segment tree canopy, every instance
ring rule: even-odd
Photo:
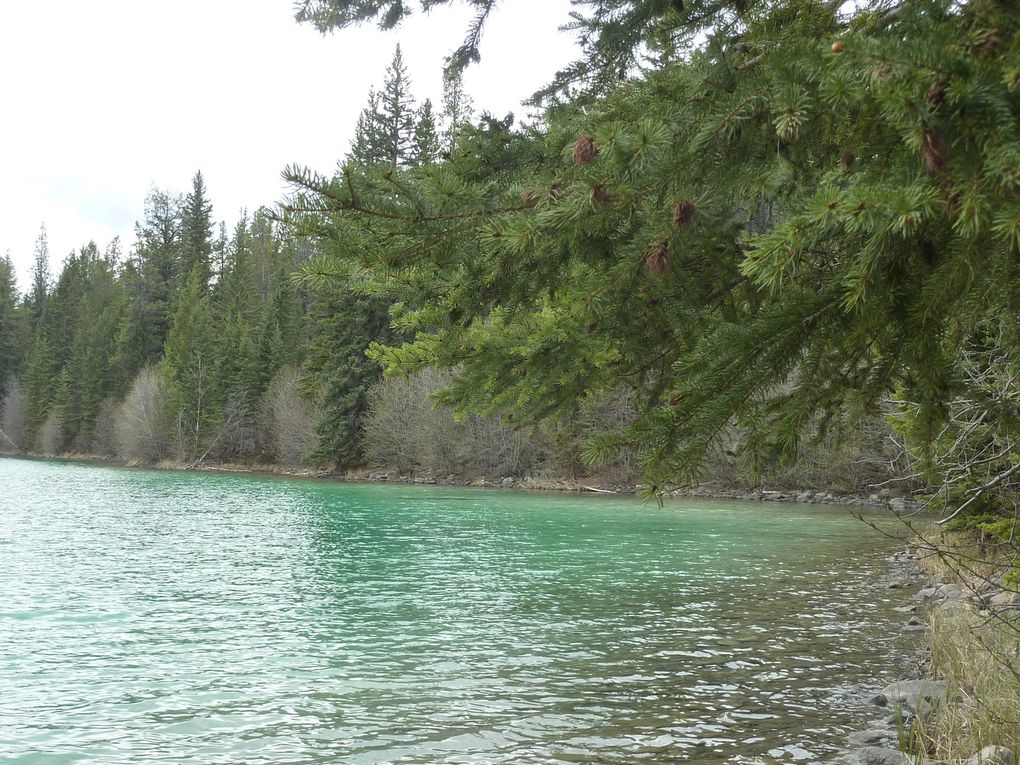
[[[849,413],[873,411],[890,398],[909,404],[911,434],[931,444],[945,426],[952,401],[971,392],[960,360],[977,349],[996,348],[996,363],[1015,366],[1020,352],[1020,15],[1012,1],[841,4],[809,2],[613,2],[588,3],[593,13],[575,18],[587,54],[538,122],[520,127],[484,117],[445,163],[400,171],[348,165],[333,179],[292,167],[291,221],[329,250],[304,268],[311,280],[395,297],[393,324],[412,341],[371,349],[391,374],[435,365],[459,370],[441,399],[466,411],[498,412],[521,426],[564,409],[584,395],[625,383],[640,393],[643,413],[626,436],[594,443],[593,459],[619,445],[638,450],[657,488],[695,477],[700,459],[726,429],[739,424],[749,460],[795,454],[801,438]],[[304,17],[324,29],[376,19],[392,27],[408,9],[405,3],[304,2]],[[1011,391],[1010,417],[1017,421],[1015,390]]]

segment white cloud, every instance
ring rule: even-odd
[[[101,246],[118,234],[128,247],[146,194],[153,185],[184,193],[195,170],[203,170],[216,217],[234,221],[240,209],[278,202],[284,191],[279,172],[293,162],[329,172],[347,149],[355,121],[370,87],[380,85],[397,41],[401,43],[417,96],[439,102],[443,58],[460,43],[471,12],[463,7],[439,8],[387,34],[368,27],[325,36],[293,22],[291,0],[179,0],[169,3],[146,0],[50,0],[44,3],[0,3],[0,103],[3,107],[0,152],[0,252],[11,250],[24,287],[40,223],[46,222],[54,271],[67,253],[94,238]],[[478,107],[502,116],[508,111],[522,112],[518,104],[575,55],[572,39],[556,29],[567,20],[570,0],[516,0],[498,7],[483,41],[482,63],[469,70],[465,82]]]

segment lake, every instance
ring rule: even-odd
[[[861,699],[896,676],[913,643],[898,634],[906,594],[887,588],[888,556],[900,546],[837,507],[690,500],[648,504],[629,498],[330,482],[121,469],[70,463],[0,458],[0,763],[18,763],[202,763],[737,763],[814,762],[834,751],[851,731],[873,717]]]

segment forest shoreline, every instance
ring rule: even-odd
[[[131,461],[109,456],[71,452],[58,455],[0,450],[0,457],[94,463],[120,468],[180,472],[221,473],[354,483],[437,485],[456,487],[623,496],[640,494],[646,487],[639,483],[605,483],[595,478],[483,476],[465,477],[453,474],[435,475],[431,473],[405,474],[383,468],[354,468],[342,472],[319,468],[305,468],[266,463],[223,463],[206,461],[196,465],[167,459],[154,462]],[[745,487],[730,487],[707,483],[694,487],[673,490],[667,495],[676,498],[698,498],[755,502],[775,502],[885,509],[896,511],[917,509],[916,503],[902,497],[882,494],[836,493],[832,491],[798,487],[752,489]]]

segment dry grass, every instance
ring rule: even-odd
[[[971,603],[943,606],[932,611],[928,636],[932,674],[947,681],[950,703],[935,716],[915,724],[912,737],[931,763],[961,763],[988,745],[1005,746],[1020,754],[1020,611],[1006,608],[983,610]],[[921,566],[938,581],[958,583],[971,595],[989,595],[1012,563],[1010,558],[1003,558],[1002,545],[990,544],[986,536],[972,530],[952,531],[934,528],[919,536],[918,545],[922,552]]]
[[[969,608],[942,608],[933,614],[929,637],[932,653],[932,668],[934,673],[948,681],[950,704],[918,732],[932,762],[946,763],[961,762],[990,744],[1006,746],[1020,753],[1020,651],[1016,631]]]

